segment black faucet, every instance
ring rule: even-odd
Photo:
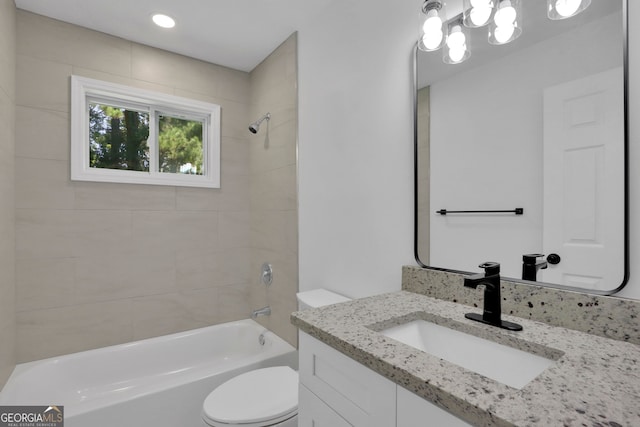
[[[521,325],[501,319],[501,301],[500,264],[495,262],[486,262],[478,266],[486,271],[485,272],[466,277],[464,279],[464,286],[476,289],[480,285],[484,286],[484,307],[482,316],[476,313],[469,313],[465,314],[466,318],[513,331],[518,331],[523,329]]]
[[[537,274],[538,270],[542,269],[546,269],[548,266],[547,261],[543,260],[538,260],[536,259],[545,256],[542,254],[527,254],[523,255],[522,278],[523,280],[536,281],[537,279]]]

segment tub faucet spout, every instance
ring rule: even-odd
[[[252,311],[251,316],[252,319],[255,319],[260,316],[264,316],[269,315],[271,314],[271,310],[270,306],[268,306],[258,309]]]

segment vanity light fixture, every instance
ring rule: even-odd
[[[444,3],[440,0],[426,0],[423,5],[422,12],[426,17],[422,26],[422,30],[418,45],[419,49],[426,51],[434,51],[439,49],[443,46],[445,38],[443,30],[443,23],[446,21]]]
[[[488,40],[490,44],[499,45],[508,43],[518,38],[522,33],[521,21],[522,15],[521,0],[498,0],[497,7],[493,19],[490,23]]]
[[[587,8],[591,4],[591,0],[547,0],[548,8],[548,17],[553,20],[559,20],[569,18],[578,14]]]
[[[488,24],[491,18],[494,6],[494,0],[464,0],[463,7],[463,21],[465,26],[469,28],[477,28],[482,27]]]
[[[175,27],[175,20],[169,16],[164,14],[154,14],[152,17],[153,22],[157,25],[163,28],[171,28]]]
[[[469,38],[469,31],[463,24],[463,19],[461,16],[454,20],[450,21],[447,26],[447,33],[446,42],[443,51],[443,59],[446,64],[457,64],[462,62],[469,58],[470,52],[467,46]]]
[[[445,11],[445,0],[424,0],[421,11],[424,17],[418,48],[424,51],[435,51],[444,46],[443,61],[449,64],[457,64],[465,61],[470,55],[468,44],[470,29],[483,27],[488,25],[488,43],[495,45],[501,45],[509,43],[517,39],[522,33],[522,0],[463,0],[461,12],[453,11],[453,17],[447,21]],[[553,20],[565,19],[574,16],[588,8],[592,0],[547,0],[548,10],[548,17]]]

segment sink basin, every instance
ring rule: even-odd
[[[424,320],[416,320],[379,331],[384,335],[398,341],[499,382],[518,389],[522,388],[556,361],[554,360],[501,344]]]

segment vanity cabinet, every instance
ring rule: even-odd
[[[304,333],[300,333],[299,342],[299,371],[301,387],[304,395],[307,390],[314,396],[302,397],[299,403],[299,411],[300,427],[310,427],[324,424],[311,422],[314,416],[328,419],[333,415],[328,412],[330,410],[343,419],[347,425],[358,427],[384,427],[395,426],[396,418],[395,409],[396,387],[394,383],[323,343]],[[327,423],[331,426],[341,424]]]
[[[299,389],[299,404],[298,427],[316,427],[320,426],[343,427],[351,427],[351,425],[308,389],[304,385],[300,384]]]
[[[450,427],[466,427],[470,425],[429,402],[399,386],[375,372],[307,334],[299,332],[299,372],[300,378],[299,427],[314,427],[326,425],[333,427],[351,426],[358,427],[413,427],[419,426]]]

